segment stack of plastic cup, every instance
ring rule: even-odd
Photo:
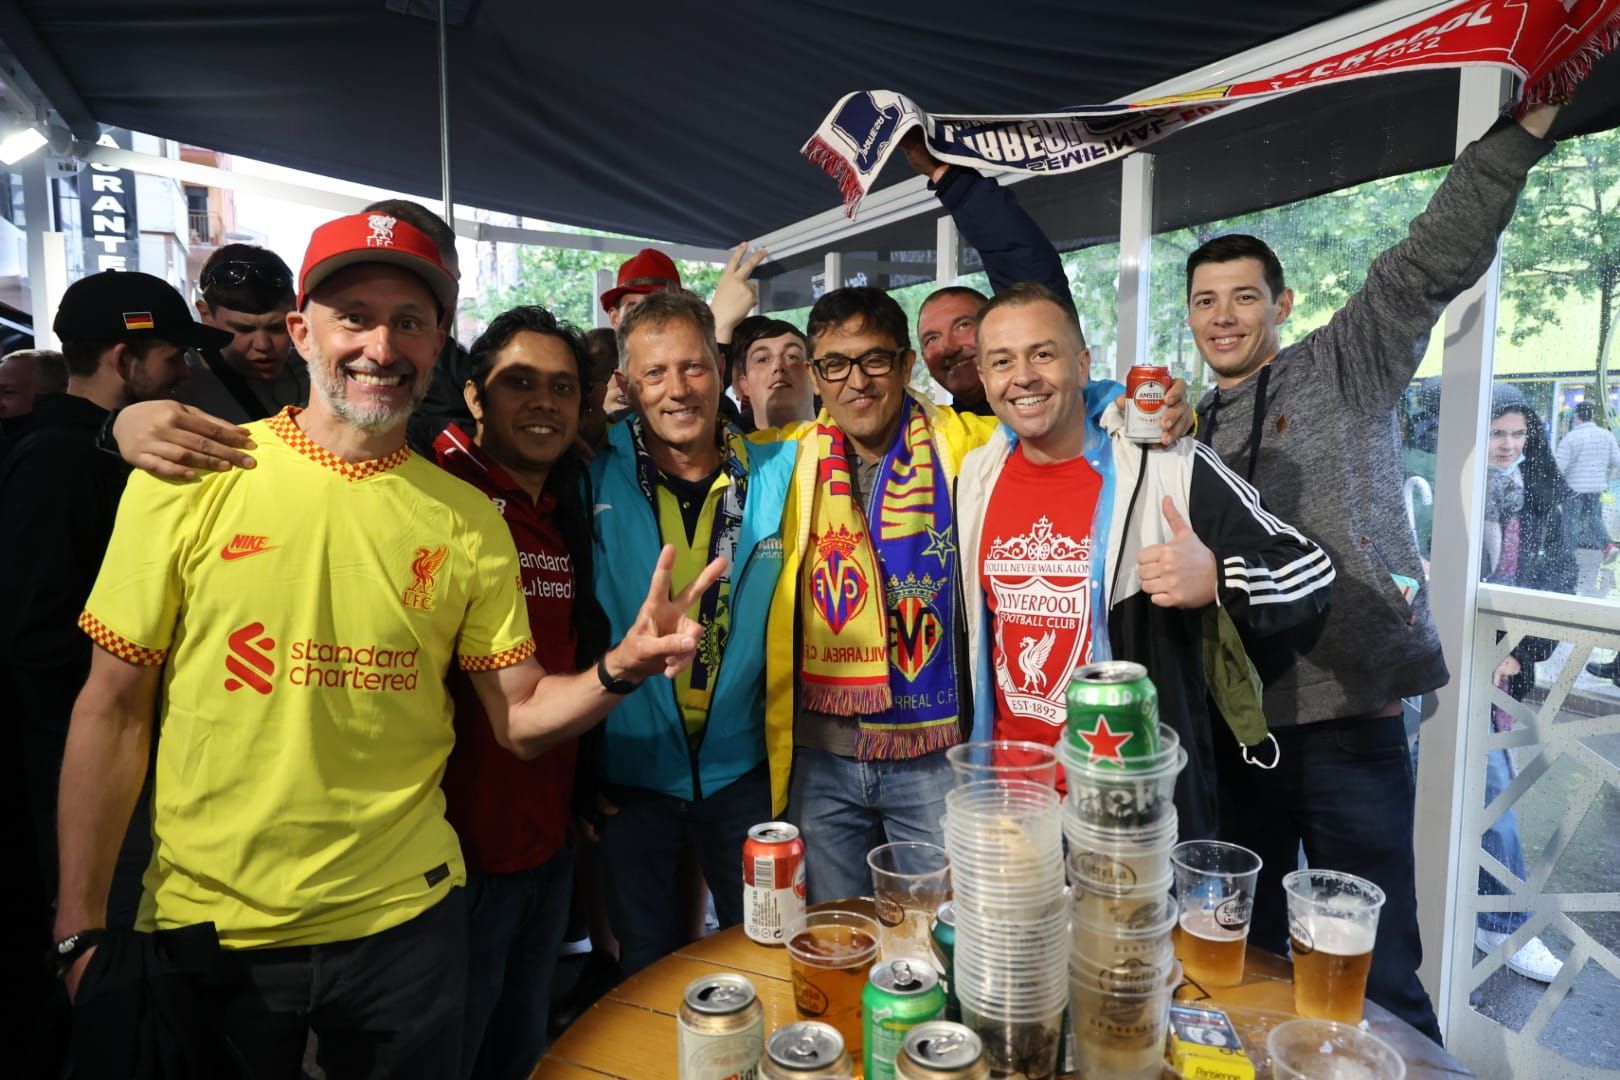
[[[1055,1074],[1064,1011],[1068,1003],[1065,939],[1068,933],[1070,901],[1064,882],[1059,804],[1054,788],[1026,780],[987,780],[963,784],[948,794],[944,824],[945,846],[951,860],[956,936],[953,958],[953,987],[960,1002],[962,1021],[982,1038],[993,1077],[1049,1077]]]
[[[1076,1063],[1080,1075],[1158,1077],[1161,1068],[1170,999],[1181,976],[1173,939],[1179,911],[1170,894],[1174,878],[1170,854],[1179,837],[1173,797],[1175,781],[1188,759],[1173,729],[1160,724],[1158,752],[1123,762],[1096,762],[1067,738],[1058,742],[1068,790],[1060,816],[1067,847],[1065,865],[1073,898],[1068,962]]]

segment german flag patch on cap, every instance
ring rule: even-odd
[[[152,313],[147,311],[122,313],[123,324],[126,330],[154,330],[154,319]]]

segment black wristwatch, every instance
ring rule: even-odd
[[[607,651],[611,651],[612,646],[599,657],[596,667],[596,672],[603,687],[609,693],[617,695],[627,695],[638,687],[639,683],[623,679],[615,679],[609,674],[605,662]]]
[[[53,947],[56,963],[58,978],[64,977],[80,955],[99,944],[107,934],[106,929],[91,929],[77,932],[57,942]]]

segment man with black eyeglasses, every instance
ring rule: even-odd
[[[217,349],[198,349],[190,377],[175,396],[182,403],[233,423],[242,424],[267,418],[288,405],[302,406],[308,399],[308,373],[302,361],[292,354],[285,318],[293,306],[292,273],[278,255],[264,248],[246,244],[227,244],[208,258],[199,276],[200,297],[195,303],[200,322],[232,334],[230,343]]]
[[[969,737],[972,717],[953,490],[961,462],[995,432],[996,420],[935,405],[909,388],[915,357],[904,311],[880,288],[854,287],[830,291],[811,309],[807,326],[814,385],[824,405],[816,420],[774,432],[798,445],[793,481],[782,519],[783,566],[772,601],[766,648],[766,748],[777,787],[792,777],[787,811],[805,838],[807,894],[811,903],[870,893],[867,851],[883,842],[942,842],[939,823],[952,776],[943,751]],[[1098,413],[1119,392],[1118,384],[1097,380],[1086,389],[1087,415]],[[1176,434],[1184,432],[1190,418],[1185,405],[1177,409]]]

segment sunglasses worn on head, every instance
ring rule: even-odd
[[[252,280],[259,284],[272,288],[291,289],[292,277],[290,271],[283,267],[245,261],[226,261],[209,268],[199,282],[202,289],[206,290],[215,286],[240,287]]]

